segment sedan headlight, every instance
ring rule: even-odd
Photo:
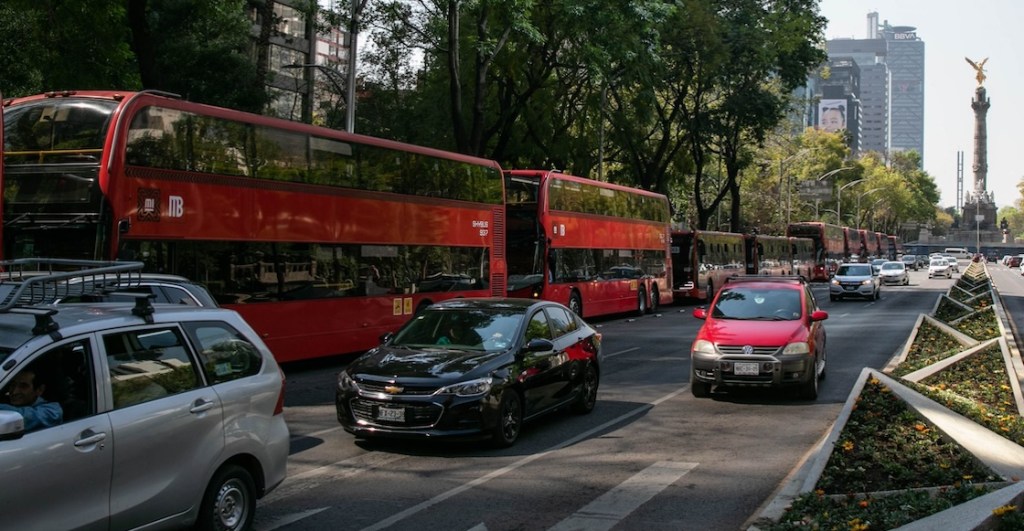
[[[873,280],[871,279],[866,279],[861,282],[862,285],[871,285],[873,282]]]
[[[443,387],[439,389],[434,393],[435,395],[448,394],[464,397],[482,395],[490,391],[492,384],[492,380],[488,377],[458,383]]]
[[[351,392],[358,392],[359,390],[358,384],[355,381],[345,370],[339,373],[337,381],[338,389],[342,391]]]
[[[787,345],[783,351],[783,355],[804,354],[808,354],[810,351],[808,343],[804,342],[795,342]]]
[[[717,351],[713,343],[707,340],[698,340],[693,343],[692,349],[692,353],[698,353],[712,355],[716,355]]]
[[[839,286],[840,285],[840,281],[838,279],[834,278],[832,279],[831,280],[831,284],[835,286]]]

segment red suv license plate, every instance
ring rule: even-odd
[[[735,362],[734,365],[734,375],[759,375],[759,370],[758,363],[754,362]]]

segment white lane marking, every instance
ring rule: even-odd
[[[697,466],[697,463],[662,461],[650,466],[594,500],[569,517],[552,527],[548,531],[605,531],[611,529],[635,510]]]
[[[367,527],[363,531],[373,531],[383,529],[429,508],[459,494],[526,465],[534,461],[547,456],[557,450],[570,446],[629,418],[647,411],[666,401],[671,399],[688,390],[690,386],[684,385],[682,388],[644,405],[638,407],[632,410],[576,436],[559,443],[544,451],[527,456],[505,467],[496,470],[447,491]]]
[[[270,503],[288,497],[298,495],[325,484],[346,479],[371,470],[387,466],[409,456],[377,452],[369,452],[348,459],[312,469],[302,473],[288,476],[282,484],[263,498],[262,503]]]
[[[292,514],[284,516],[256,526],[255,531],[272,531],[299,521],[331,508],[329,507],[323,507]]]
[[[623,350],[613,353],[603,355],[601,359],[606,359],[620,355],[639,350],[639,347],[633,347],[628,349]]]

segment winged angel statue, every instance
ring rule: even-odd
[[[976,78],[979,86],[981,86],[986,78],[984,66],[988,59],[987,57],[977,62],[973,61],[965,56],[965,60],[975,69],[976,73]]]

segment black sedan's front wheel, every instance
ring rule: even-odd
[[[506,389],[502,395],[499,404],[499,413],[497,422],[492,429],[492,444],[497,447],[504,448],[512,446],[517,440],[521,431],[523,422],[523,415],[522,402],[517,392],[512,389]]]

